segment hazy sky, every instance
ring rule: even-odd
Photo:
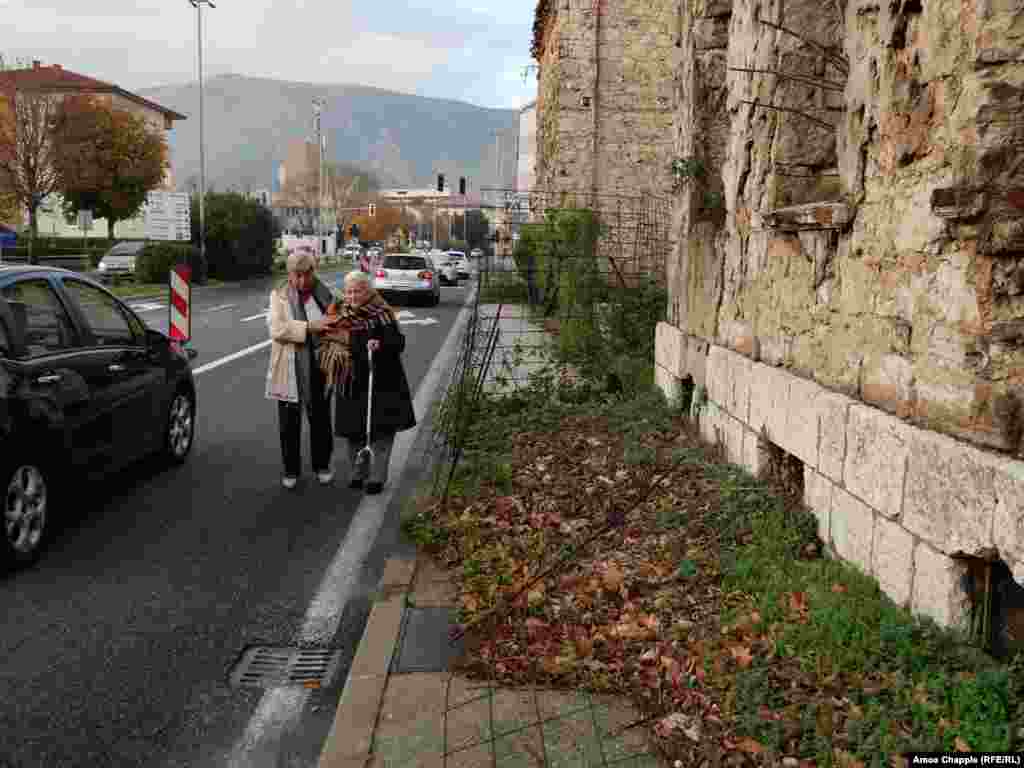
[[[204,76],[228,73],[319,83],[351,83],[385,88],[426,96],[454,99],[488,107],[519,108],[535,97],[536,79],[532,69],[524,83],[523,68],[532,63],[529,56],[534,0],[453,0],[443,3],[420,0],[377,0],[355,3],[345,0],[215,0],[216,9],[203,9]],[[0,52],[7,58],[33,58],[133,89],[196,79],[196,12],[187,0],[0,0]]]

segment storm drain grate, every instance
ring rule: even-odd
[[[256,687],[264,688],[294,686],[317,689],[330,683],[337,671],[341,658],[341,651],[310,648],[278,647],[257,646],[247,650],[232,672],[230,679],[233,686]]]

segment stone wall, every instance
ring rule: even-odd
[[[708,388],[702,431],[722,437],[731,458],[755,470],[763,460],[756,438],[764,424],[770,440],[805,463],[805,494],[835,552],[876,576],[891,597],[950,624],[957,619],[957,554],[1001,557],[1024,582],[1024,335],[1024,27],[1018,3],[984,0],[789,2],[741,0],[685,0],[676,70],[675,155],[698,159],[706,172],[687,181],[676,203],[676,248],[668,262],[671,302],[658,338],[658,381],[672,395],[687,375]]]
[[[539,187],[549,190],[595,191],[601,193],[669,195],[671,187],[670,165],[674,144],[672,128],[674,120],[672,74],[678,36],[679,0],[560,0],[545,6],[547,16],[539,61],[537,162]]]

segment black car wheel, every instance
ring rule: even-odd
[[[50,531],[51,515],[50,505],[51,495],[47,472],[40,463],[17,461],[7,467],[3,475],[4,501],[3,532],[0,557],[5,563],[18,567],[30,565],[38,559],[45,545]]]
[[[175,395],[170,406],[165,434],[164,452],[169,459],[176,463],[182,463],[186,460],[194,442],[194,402],[187,393],[179,391]]]

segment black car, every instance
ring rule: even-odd
[[[195,426],[196,396],[190,361],[196,354],[145,325],[125,304],[96,282],[68,270],[31,266],[0,266],[0,488],[4,493],[3,528],[0,534],[0,563],[9,566],[29,565],[40,556],[59,510],[58,490],[65,491],[118,470],[146,455],[160,451],[172,462],[184,463],[192,447]]]

